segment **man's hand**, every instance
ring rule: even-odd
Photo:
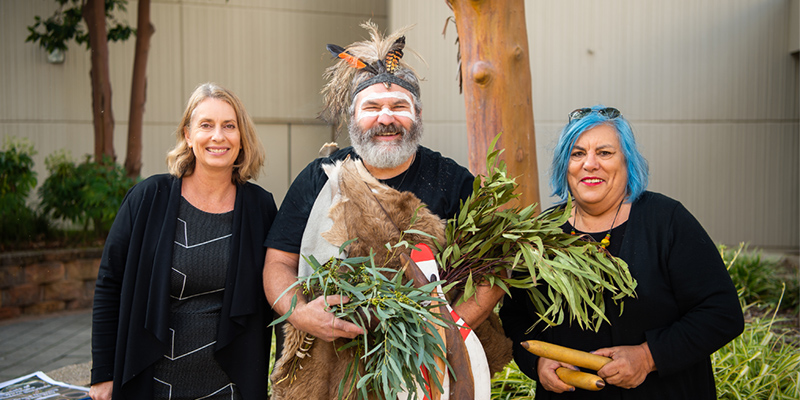
[[[656,370],[655,364],[649,349],[647,342],[634,346],[621,346],[599,349],[591,353],[611,358],[613,360],[598,371],[598,375],[602,378],[609,384],[624,388],[634,388],[640,385],[645,379],[649,373]]]
[[[578,368],[572,365],[565,363],[542,357],[540,357],[537,364],[537,368],[539,381],[546,390],[556,393],[570,392],[575,391],[575,387],[567,384],[562,381],[555,372],[558,368],[563,367],[578,371]]]
[[[337,318],[329,311],[329,306],[344,304],[350,301],[348,297],[334,295],[325,297],[319,297],[310,302],[300,305],[298,304],[296,308],[288,320],[295,328],[308,333],[316,337],[328,342],[340,337],[349,338],[353,338],[365,332],[356,325],[350,322]]]
[[[466,301],[453,307],[455,311],[468,325],[474,329],[487,319],[500,299],[502,299],[505,293],[502,288],[498,285],[491,287],[487,284],[481,284],[476,286],[476,290],[475,295]]]
[[[263,283],[266,296],[274,311],[282,315],[290,311],[292,297],[297,296],[296,306],[288,320],[296,328],[326,341],[331,341],[338,337],[354,338],[363,332],[357,325],[334,317],[332,313],[328,312],[328,306],[343,304],[349,302],[348,298],[337,295],[317,298],[309,303],[301,291],[296,288],[283,294],[285,290],[297,281],[299,255],[269,248],[266,253],[263,275]]]
[[[105,381],[91,385],[90,389],[89,394],[92,400],[112,400],[113,381]]]

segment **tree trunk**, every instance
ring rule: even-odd
[[[109,57],[104,0],[85,0],[82,9],[82,14],[87,26],[91,51],[91,67],[92,101],[95,147],[94,151],[95,159],[98,163],[103,163],[103,156],[109,156],[112,160],[116,159],[113,144],[113,138],[114,122],[111,99],[111,89],[109,67]]]
[[[509,176],[515,178],[520,185],[521,195],[519,200],[521,207],[539,202],[539,190],[532,102],[530,65],[524,6],[524,0],[447,0],[454,13],[459,40],[468,132],[469,162],[470,170],[475,174],[486,173],[485,157],[492,140],[498,133],[503,133],[498,142],[498,148],[506,150],[501,157],[507,164]]]
[[[125,164],[126,175],[131,178],[139,177],[142,164],[142,143],[143,117],[145,109],[147,80],[146,73],[151,37],[155,31],[150,19],[150,0],[139,0],[138,7],[136,43],[131,92],[131,97],[129,115],[129,123],[127,143],[127,150]]]

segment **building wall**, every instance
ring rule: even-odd
[[[731,245],[746,242],[759,247],[797,250],[800,242],[800,120],[798,54],[791,46],[796,43],[798,6],[794,2],[775,0],[728,0],[660,2],[628,0],[574,1],[525,1],[532,80],[533,104],[542,204],[553,205],[547,175],[553,147],[560,129],[566,124],[567,113],[576,108],[600,104],[617,107],[632,123],[641,151],[650,163],[651,181],[649,189],[678,199],[697,217],[715,241]],[[416,63],[426,79],[422,87],[425,104],[426,143],[440,149],[463,163],[467,162],[466,128],[463,96],[459,95],[456,80],[456,28],[447,18],[453,14],[443,3],[423,0],[389,0],[389,17],[391,28],[417,24],[408,35],[408,44],[424,56],[427,64]]]
[[[267,163],[258,183],[267,188],[281,201],[292,179],[316,154],[322,144],[331,140],[332,130],[315,118],[321,107],[319,92],[323,84],[322,73],[332,61],[324,46],[327,42],[347,44],[364,37],[359,23],[370,18],[380,25],[386,25],[386,3],[381,0],[184,0],[152,0],[151,18],[156,31],[152,38],[147,70],[148,82],[143,138],[143,176],[166,172],[165,154],[176,143],[173,133],[190,94],[197,85],[212,80],[232,90],[240,96],[257,125],[257,130],[267,152]],[[46,178],[45,157],[60,149],[68,149],[76,160],[93,151],[89,52],[72,42],[63,65],[47,64],[45,51],[37,45],[25,42],[28,33],[26,27],[33,24],[35,16],[49,17],[58,5],[52,0],[1,0],[0,5],[0,94],[0,136],[29,137],[38,152],[35,161],[40,183]],[[110,44],[113,110],[116,121],[114,141],[118,162],[124,162],[127,137],[128,108],[135,40]],[[137,2],[130,1],[126,12],[117,17],[135,27]]]
[[[797,49],[798,0],[726,0],[657,2],[629,0],[572,0],[564,1],[524,1],[528,29],[537,148],[543,206],[552,205],[546,176],[554,141],[570,110],[599,103],[619,108],[633,125],[642,151],[651,164],[651,189],[679,199],[701,221],[715,241],[733,245],[744,241],[760,247],[797,251],[800,241],[800,82]],[[156,29],[150,52],[142,176],[165,172],[164,155],[174,142],[173,131],[193,87],[208,80],[218,82],[240,95],[255,120],[268,154],[267,167],[258,181],[281,200],[294,176],[332,135],[332,130],[314,119],[321,106],[322,71],[332,62],[324,47],[327,42],[345,45],[366,36],[357,23],[370,18],[389,30],[412,24],[407,46],[422,55],[426,64],[406,55],[423,77],[425,144],[467,165],[466,122],[463,98],[457,91],[456,26],[447,19],[453,14],[442,0],[152,0],[152,19]],[[0,136],[29,137],[38,151],[36,162],[40,183],[45,179],[44,158],[58,149],[67,148],[76,157],[93,152],[88,52],[72,43],[63,65],[47,64],[45,51],[24,40],[35,15],[49,16],[57,6],[53,0],[1,0],[0,15]],[[120,162],[124,161],[134,40],[110,45],[113,103],[116,120],[115,149]],[[135,25],[137,1],[131,1],[121,18]]]

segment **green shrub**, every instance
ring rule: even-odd
[[[495,374],[492,380],[491,389],[491,398],[499,400],[531,400],[535,398],[536,382],[521,372],[517,364],[513,360],[503,370]]]
[[[47,231],[48,227],[48,221],[28,206],[27,201],[30,193],[37,183],[37,175],[33,168],[34,164],[33,157],[36,153],[32,145],[26,140],[20,140],[7,137],[0,153],[0,246],[4,247],[9,243],[22,240],[28,240]]]
[[[42,211],[56,219],[62,219],[82,226],[85,234],[92,225],[96,237],[101,237],[106,234],[128,189],[136,182],[126,176],[123,167],[106,158],[103,165],[92,161],[88,155],[82,163],[76,165],[71,159],[68,153],[62,151],[51,154],[46,160],[46,166],[50,174],[39,190]]]
[[[741,245],[735,250],[729,250],[724,246],[720,246],[720,250],[728,265],[728,269],[733,281],[742,291],[741,296],[745,304],[758,303],[771,308],[776,307],[780,302],[782,310],[797,310],[800,303],[800,284],[798,280],[797,271],[776,259],[763,258],[761,251],[749,251],[745,245]],[[785,297],[780,301],[783,286],[786,285]]]

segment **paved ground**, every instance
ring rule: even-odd
[[[52,378],[63,382],[84,386],[88,384],[91,355],[91,310],[80,310],[34,317],[24,317],[0,322],[0,383],[5,381],[38,371],[42,371]]]

